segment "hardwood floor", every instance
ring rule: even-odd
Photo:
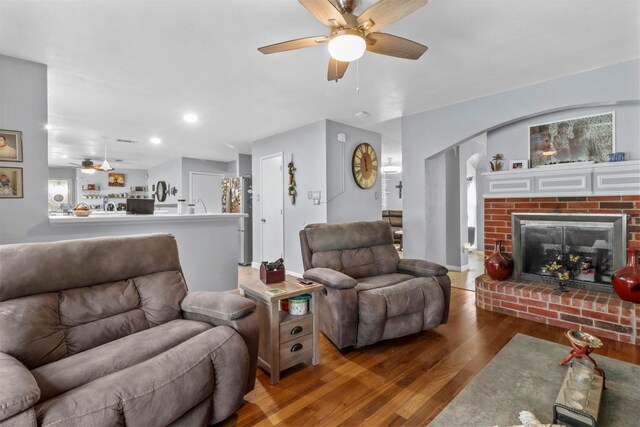
[[[267,375],[259,368],[255,390],[246,396],[247,403],[233,416],[221,425],[228,426],[268,426],[272,425],[289,426],[322,425],[369,426],[426,425],[451,401],[516,333],[522,333],[569,346],[562,329],[479,309],[475,305],[475,294],[469,291],[453,288],[449,323],[430,331],[343,353],[339,352],[325,337],[321,335],[321,361],[319,366],[302,365],[283,372],[280,383],[272,387]],[[640,347],[606,340],[604,347],[594,353],[626,361],[640,365]],[[255,270],[243,268],[240,275],[257,274]]]

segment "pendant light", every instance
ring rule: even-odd
[[[111,171],[115,169],[111,167],[107,160],[107,137],[104,137],[105,141],[105,152],[104,161],[101,166],[100,169],[103,171]]]
[[[383,174],[397,174],[401,172],[402,168],[398,166],[391,165],[392,157],[388,157],[388,161],[387,165],[383,165],[381,169]]]

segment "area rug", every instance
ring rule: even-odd
[[[556,364],[569,350],[569,344],[561,345],[518,333],[480,372],[429,425],[434,427],[481,426],[508,426],[521,424],[518,419],[519,412],[523,410],[531,411],[542,423],[551,423],[553,418],[552,408],[561,386],[567,367]],[[640,426],[640,366],[602,356],[594,355],[594,359],[605,372],[607,388],[604,392],[598,426]]]

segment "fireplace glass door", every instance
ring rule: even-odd
[[[558,213],[552,218],[544,218],[540,215],[524,214],[515,214],[513,237],[515,270],[513,277],[556,284],[556,274],[548,268],[556,260],[568,260],[571,256],[575,261],[571,276],[571,286],[602,291],[612,292],[611,276],[621,262],[620,252],[622,252],[626,227],[622,226],[620,222],[602,220],[587,216],[581,217],[582,221]]]

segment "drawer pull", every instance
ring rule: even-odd
[[[291,329],[290,333],[291,335],[295,335],[301,333],[303,330],[302,326],[295,326],[295,327]]]
[[[296,352],[302,349],[303,347],[303,345],[299,343],[296,343],[291,347],[290,352]]]

